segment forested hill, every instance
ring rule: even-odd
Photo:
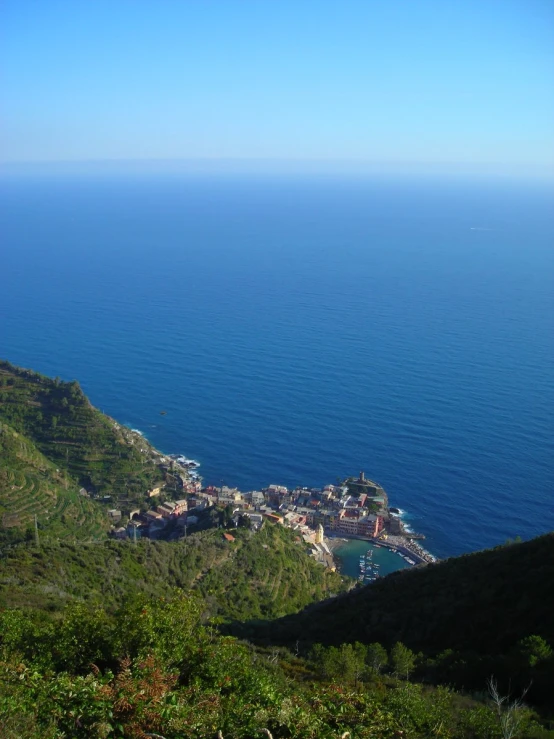
[[[185,540],[171,542],[140,540],[135,544],[113,540],[97,544],[48,543],[38,548],[33,544],[11,548],[0,557],[0,608],[12,607],[37,608],[51,612],[58,610],[73,602],[79,602],[114,610],[130,596],[140,593],[152,597],[165,597],[173,587],[202,594],[207,614],[233,619],[272,618],[295,612],[309,604],[346,590],[352,581],[317,564],[290,530],[268,524],[257,533],[244,529],[236,529],[233,542],[225,540],[220,530],[215,529],[194,534]]]
[[[339,598],[313,606],[301,613],[273,622],[252,625],[248,636],[281,644],[292,644],[299,640],[306,644],[318,642],[329,645],[358,641],[368,643],[376,641],[388,645],[400,640],[413,649],[431,653],[447,649],[473,651],[482,654],[501,653],[529,634],[539,635],[549,642],[554,642],[554,533],[527,542],[512,544],[392,574],[370,586],[358,588]]]
[[[36,514],[41,528],[47,528],[52,535],[85,537],[102,534],[107,529],[107,521],[98,508],[78,494],[81,487],[93,494],[111,496],[114,504],[126,503],[128,507],[141,501],[149,487],[163,478],[155,460],[154,450],[147,442],[103,414],[92,406],[76,381],[68,382],[48,378],[32,371],[16,367],[5,361],[0,361],[0,509],[4,539],[17,528],[21,529],[33,522]]]

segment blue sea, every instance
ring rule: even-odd
[[[205,482],[255,490],[272,483],[319,486],[362,471],[385,487],[392,504],[404,509],[409,526],[426,535],[426,548],[441,557],[497,545],[519,535],[525,539],[554,529],[553,474],[554,244],[553,189],[548,183],[466,177],[250,173],[105,171],[45,171],[9,173],[1,178],[0,357],[50,375],[79,380],[95,405],[113,417],[140,430],[159,448],[199,459]]]

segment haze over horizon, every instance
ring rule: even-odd
[[[1,40],[3,131],[0,161],[8,167],[17,162],[81,162],[176,160],[233,167],[237,161],[255,168],[271,161],[276,167],[336,168],[356,171],[379,168],[407,171],[554,173],[554,5],[547,0],[468,1],[402,3],[353,0],[346,6],[325,0],[300,5],[287,0],[274,6],[218,1],[206,5],[99,0],[94,3],[58,1],[8,0],[3,4]]]

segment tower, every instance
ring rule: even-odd
[[[319,523],[316,529],[315,540],[316,545],[317,544],[321,544],[323,542],[324,532],[323,526]]]

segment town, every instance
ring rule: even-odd
[[[165,475],[165,483],[152,488],[146,493],[151,505],[148,509],[135,508],[125,518],[121,510],[111,509],[107,512],[113,524],[111,534],[114,538],[135,540],[141,538],[175,540],[201,529],[222,526],[226,529],[224,536],[231,542],[233,537],[229,530],[235,527],[246,526],[256,531],[267,521],[292,528],[308,546],[313,557],[326,567],[335,568],[332,550],[334,540],[356,538],[387,547],[399,553],[410,564],[432,563],[436,559],[416,542],[424,536],[406,531],[396,509],[389,508],[387,494],[379,484],[366,478],[363,471],[357,478],[350,477],[338,484],[328,484],[321,488],[298,487],[291,489],[279,484],[271,484],[264,489],[245,492],[226,486],[203,486],[197,471],[199,463],[179,455],[166,455],[156,452],[158,465]]]

